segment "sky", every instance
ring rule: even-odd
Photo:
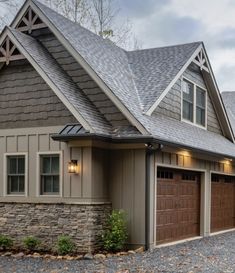
[[[179,44],[197,41],[203,41],[205,45],[209,58],[219,86],[220,91],[235,91],[235,0],[144,0],[114,0],[120,8],[119,17],[120,22],[126,18],[128,18],[132,24],[134,34],[140,42],[142,48],[149,48]],[[0,4],[0,15],[6,12]],[[12,0],[18,2],[22,2],[22,0]]]
[[[133,30],[138,40],[140,40],[143,48],[155,47],[199,41],[203,41],[205,45],[208,55],[220,89],[220,91],[235,91],[235,0],[144,0],[119,0],[122,14],[130,18],[133,26]]]

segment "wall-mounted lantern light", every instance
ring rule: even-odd
[[[78,174],[79,172],[79,168],[78,161],[76,160],[71,160],[68,164],[68,173]]]

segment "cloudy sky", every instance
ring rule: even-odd
[[[205,45],[221,91],[235,90],[235,0],[145,0],[119,0],[123,13],[131,19],[136,36],[141,41],[144,48],[151,47],[155,47],[197,41],[203,41]]]
[[[120,11],[119,15],[124,18],[128,17],[132,23],[134,32],[138,40],[140,41],[143,48],[163,46],[175,44],[186,43],[196,41],[204,41],[219,87],[221,91],[228,90],[235,90],[235,0],[144,0],[116,0],[120,7]],[[0,4],[0,15],[5,11]],[[15,0],[15,2],[22,2],[22,0]]]

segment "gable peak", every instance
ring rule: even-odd
[[[16,46],[9,37],[7,34],[5,38],[3,41],[0,46],[0,63],[6,63],[7,66],[11,61],[19,60],[24,59],[26,58],[20,53]]]

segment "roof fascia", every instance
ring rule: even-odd
[[[231,124],[228,117],[219,89],[209,60],[204,44],[203,45],[203,52],[207,62],[210,74],[205,71],[205,73],[202,69],[202,73],[206,80],[205,81],[207,85],[210,80],[216,92],[217,96],[213,96],[213,94],[211,94],[212,98],[212,103],[214,104],[215,112],[216,110],[218,120],[225,136],[227,136],[233,143],[234,141],[234,136]]]
[[[202,44],[200,44],[197,49],[196,49],[192,55],[185,64],[180,70],[174,78],[166,88],[155,102],[145,113],[146,115],[151,116],[152,114],[155,110],[159,104],[163,99],[165,96],[173,86],[176,82],[181,76],[190,64],[196,57],[199,53],[202,48],[203,48]]]
[[[17,25],[21,19],[22,18],[29,7],[31,2],[31,0],[26,0],[17,13],[10,25],[10,27],[15,28],[16,28]]]
[[[91,132],[94,132],[93,128],[90,125],[76,109],[71,105],[69,101],[60,91],[54,83],[31,56],[24,48],[17,39],[12,32],[8,29],[3,33],[5,34],[1,35],[0,42],[5,39],[5,37],[9,36],[9,37],[16,46],[20,52],[21,52],[34,68],[43,79],[57,96],[63,103],[74,116],[82,125],[85,129]]]
[[[16,27],[19,21],[29,6],[36,12],[41,19],[50,29],[56,37],[68,51],[83,68],[88,74],[104,92],[114,104],[124,115],[129,121],[133,125],[143,134],[149,134],[146,128],[140,123],[114,94],[111,90],[104,82],[96,73],[91,67],[76,50],[64,36],[49,19],[33,1],[34,0],[27,0],[20,11],[15,18],[11,25],[13,29]]]

